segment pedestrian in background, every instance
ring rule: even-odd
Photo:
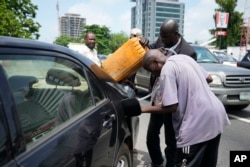
[[[130,32],[130,38],[136,37],[141,38],[139,37],[143,37],[142,32],[142,30],[138,28],[132,28]]]

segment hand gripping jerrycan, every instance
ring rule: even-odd
[[[126,42],[113,53],[105,60],[102,63],[102,67],[106,73],[107,73],[117,82],[123,81],[123,80],[127,78],[132,74],[136,72],[142,65],[142,60],[145,53],[148,48],[141,45],[139,41],[140,39],[136,37],[130,39]]]

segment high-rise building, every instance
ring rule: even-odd
[[[167,19],[175,19],[179,24],[179,30],[180,34],[185,35],[183,34],[184,30],[184,20],[185,4],[183,3],[178,2],[178,0],[129,0],[132,2],[136,2],[136,6],[131,9],[131,28],[137,27],[138,28],[142,29],[142,30],[144,37],[148,38],[150,42],[154,42],[159,36],[159,32],[161,24]]]
[[[79,16],[81,15],[79,14],[66,13],[64,16],[60,17],[60,35],[67,35],[74,38],[79,38],[82,32],[84,27],[86,24],[86,19]]]

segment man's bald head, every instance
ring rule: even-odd
[[[164,32],[166,31],[171,32],[177,32],[178,34],[178,30],[179,28],[178,23],[174,20],[172,19],[168,19],[170,20],[165,20],[161,26],[160,30]]]
[[[178,32],[179,27],[177,22],[175,20],[171,19],[167,20],[165,20],[161,26],[160,29],[160,36],[162,40],[162,41],[165,45],[165,47],[170,48],[175,45],[178,41],[180,36]]]
[[[158,49],[151,49],[149,50],[145,53],[143,58],[142,63],[143,68],[155,74],[158,74],[159,76],[162,67],[165,63],[166,59],[166,57],[163,52],[162,52]]]

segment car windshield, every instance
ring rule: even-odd
[[[204,47],[197,47],[195,46],[193,47],[197,55],[197,62],[200,63],[219,63],[218,59],[206,48]]]

